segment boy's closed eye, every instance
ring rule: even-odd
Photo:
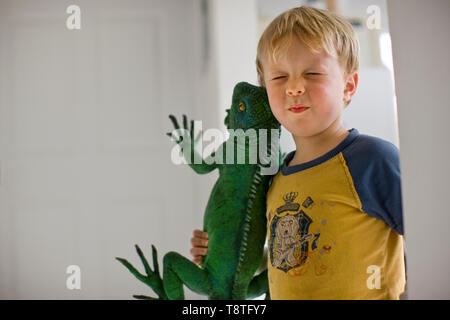
[[[275,76],[277,77],[273,77],[272,80],[276,80],[286,78],[286,76]]]
[[[304,76],[314,76],[312,77],[319,76],[323,76],[326,74],[319,72],[309,72],[304,74],[306,75]],[[279,80],[287,78],[287,76],[276,76],[271,79],[273,80]]]

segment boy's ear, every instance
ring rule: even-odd
[[[356,91],[358,83],[358,73],[359,72],[355,71],[346,76],[344,91],[343,101],[347,103],[351,100]]]

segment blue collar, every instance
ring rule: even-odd
[[[296,151],[295,150],[289,153],[286,157],[282,165],[281,169],[282,175],[287,175],[307,169],[318,165],[332,158],[338,154],[350,144],[357,138],[359,134],[358,130],[353,128],[349,130],[349,135],[337,146],[322,156],[308,162],[292,166],[287,166],[294,156]]]

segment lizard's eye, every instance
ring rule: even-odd
[[[239,108],[242,112],[243,111],[245,110],[245,106],[243,102],[240,102],[239,104]]]

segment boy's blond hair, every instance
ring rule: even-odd
[[[265,30],[260,39],[258,45],[256,62],[258,77],[258,81],[261,86],[265,86],[262,59],[265,54],[272,54],[272,58],[275,62],[281,51],[288,46],[292,36],[297,38],[313,52],[318,52],[321,48],[328,54],[332,56],[336,56],[346,74],[357,71],[359,66],[359,46],[357,36],[350,23],[343,18],[331,12],[314,8],[304,6],[291,9],[281,14],[273,20]]]

